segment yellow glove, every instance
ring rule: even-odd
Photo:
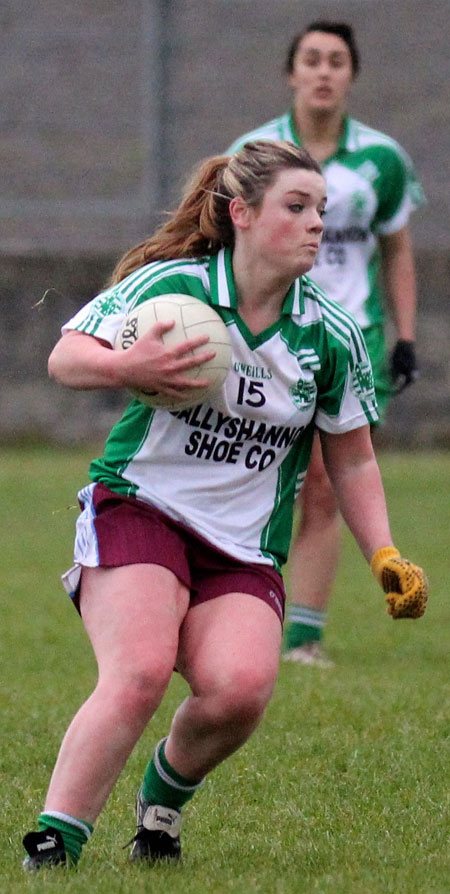
[[[403,618],[420,618],[424,613],[428,598],[428,584],[422,569],[401,557],[397,549],[393,547],[385,547],[377,550],[371,559],[371,569],[386,594],[387,611],[394,619]]]

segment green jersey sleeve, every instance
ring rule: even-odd
[[[374,230],[381,234],[394,233],[407,224],[410,215],[413,210],[423,204],[425,200],[421,185],[418,180],[411,159],[393,140],[391,144],[381,145],[372,149],[373,156],[378,172],[374,185],[378,198],[378,207],[374,222]]]
[[[367,424],[371,424],[379,420],[371,365],[361,330],[356,322],[348,315],[348,324],[344,329],[341,317],[326,321],[326,350],[322,351],[323,364],[317,379],[318,388],[316,416],[315,420],[317,427],[332,433],[342,433]]]
[[[156,262],[139,269],[131,274],[119,283],[101,293],[79,310],[63,327],[62,331],[76,330],[96,337],[113,345],[118,331],[127,314],[136,306],[152,298],[166,294],[189,294],[208,303],[208,282],[204,262],[184,260],[180,261]]]

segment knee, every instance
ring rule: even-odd
[[[218,691],[218,711],[222,722],[238,725],[253,725],[261,718],[272,694],[276,676],[276,670],[260,669],[253,667],[242,667],[233,671],[222,683]]]
[[[126,668],[118,667],[116,672],[110,675],[99,684],[105,692],[109,693],[109,697],[117,713],[123,718],[136,719],[149,719],[158,706],[167,688],[173,668],[164,660],[146,660]]]

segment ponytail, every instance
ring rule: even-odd
[[[223,247],[232,247],[234,243],[234,230],[229,211],[230,200],[239,195],[249,206],[256,208],[261,205],[266,191],[282,170],[297,168],[314,171],[321,174],[321,168],[305,149],[288,142],[276,142],[260,140],[245,144],[240,151],[230,156],[221,155],[208,158],[200,165],[187,185],[181,204],[169,216],[169,220],[157,229],[153,236],[128,251],[118,262],[108,285],[114,285],[139,268],[150,262],[199,257],[215,254]]]
[[[228,163],[228,156],[215,156],[204,161],[199,167],[186,187],[183,200],[176,210],[170,214],[170,219],[156,230],[152,236],[131,249],[121,258],[113,271],[109,285],[116,284],[143,265],[157,260],[161,261],[179,258],[191,258],[216,253],[224,246],[232,245],[234,241],[234,233],[229,214],[229,202],[233,195],[224,195],[220,177]]]

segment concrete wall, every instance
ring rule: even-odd
[[[422,379],[395,402],[384,435],[388,443],[422,445],[450,443],[449,300],[450,233],[447,225],[450,207],[450,182],[447,172],[450,143],[448,88],[450,69],[447,42],[450,19],[449,0],[302,0],[157,0],[130,0],[125,6],[117,0],[81,0],[73,5],[64,0],[23,1],[20,5],[4,0],[0,12],[3,69],[0,141],[3,174],[0,185],[0,323],[4,336],[0,362],[0,437],[11,438],[31,433],[66,440],[83,439],[104,431],[125,397],[67,393],[46,381],[46,358],[65,318],[100,289],[118,254],[152,230],[164,209],[175,204],[187,173],[203,156],[221,151],[240,133],[282,111],[290,101],[281,71],[289,38],[307,22],[320,17],[348,20],[355,26],[362,57],[362,71],[353,91],[352,114],[396,137],[414,158],[428,197],[428,205],[417,214],[413,224],[421,297],[419,344]]]

